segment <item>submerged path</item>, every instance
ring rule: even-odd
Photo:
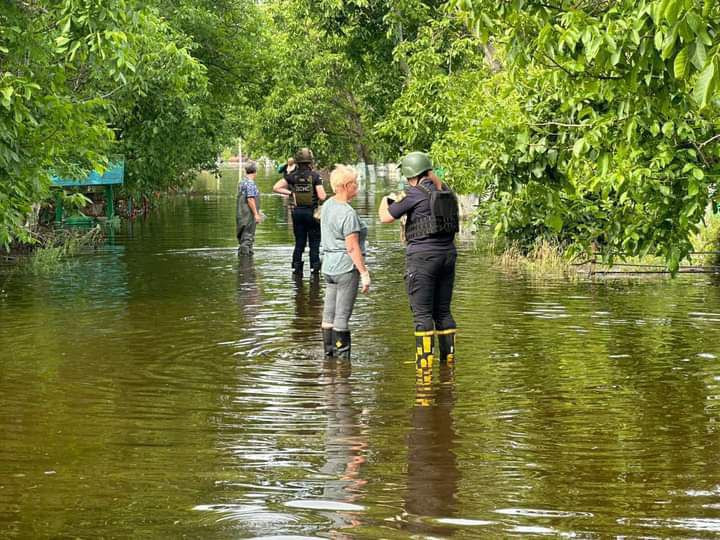
[[[191,197],[170,198],[147,220],[124,224],[114,244],[75,259],[57,275],[33,276],[0,270],[0,537],[145,537],[238,538],[279,535],[346,538],[404,538],[412,535],[460,538],[575,535],[579,537],[635,536],[712,538],[720,532],[720,287],[708,276],[628,281],[541,280],[497,270],[469,244],[461,242],[454,310],[459,327],[456,373],[438,371],[424,406],[416,406],[410,317],[402,282],[403,255],[395,229],[378,227],[374,211],[386,186],[369,187],[355,205],[369,224],[373,294],[359,298],[353,319],[353,365],[323,361],[320,340],[322,284],[309,278],[293,281],[290,271],[291,233],[282,199],[269,195],[272,178],[261,179],[263,211],[270,217],[259,227],[253,262],[236,257],[234,231],[234,174]]]

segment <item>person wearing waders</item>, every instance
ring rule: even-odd
[[[238,185],[236,221],[237,229],[237,238],[239,243],[238,254],[243,255],[252,255],[256,228],[256,225],[261,222],[262,218],[260,211],[260,194],[257,186],[255,182],[257,167],[254,162],[249,162],[245,164],[245,170],[246,174],[243,179]]]
[[[345,165],[337,165],[330,175],[330,183],[335,195],[323,203],[321,215],[322,244],[324,255],[322,265],[322,272],[326,283],[322,323],[322,330],[325,356],[335,357],[350,360],[351,336],[348,323],[353,310],[359,283],[363,293],[368,293],[370,286],[370,274],[364,262],[367,227],[359,218],[355,210],[349,203],[358,193],[357,171]]]
[[[453,364],[455,357],[455,344],[456,324],[451,312],[451,305],[457,256],[454,238],[459,229],[458,201],[455,195],[435,174],[431,160],[427,154],[420,152],[411,152],[402,159],[399,166],[410,187],[405,197],[400,200],[384,197],[379,208],[379,216],[382,223],[390,223],[405,216],[406,259],[405,284],[414,321],[416,344],[416,364],[419,376],[424,376],[423,371],[431,369],[435,357],[434,336],[438,338],[439,357],[441,364]]]
[[[283,178],[273,186],[273,191],[280,194],[291,196],[293,200],[292,220],[295,243],[292,259],[292,265],[293,273],[297,276],[302,276],[303,270],[302,254],[309,243],[309,255],[311,271],[316,274],[320,272],[321,266],[319,251],[321,236],[320,224],[313,215],[320,202],[325,200],[326,196],[319,174],[312,169],[314,158],[312,151],[308,148],[301,148],[295,155],[295,168],[290,172],[286,172]]]

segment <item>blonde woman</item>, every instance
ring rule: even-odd
[[[350,331],[348,323],[355,303],[359,283],[363,293],[368,293],[371,282],[369,272],[365,264],[365,242],[367,235],[367,227],[359,218],[356,212],[349,203],[358,193],[358,174],[353,168],[343,165],[336,165],[330,176],[330,184],[335,194],[323,204],[321,214],[321,235],[324,254],[322,265],[322,270],[326,283],[322,327],[325,355],[349,359],[351,347]]]

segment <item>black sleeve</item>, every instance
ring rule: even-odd
[[[399,201],[391,203],[388,207],[388,212],[394,219],[398,219],[408,212],[417,205],[420,199],[416,195],[415,190],[409,189],[406,197],[405,197]]]
[[[318,173],[314,172],[313,173],[313,184],[314,186],[321,185],[322,187],[323,183],[322,179]]]

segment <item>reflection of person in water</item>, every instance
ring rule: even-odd
[[[257,282],[257,277],[252,255],[238,258],[237,288],[238,302],[247,323],[255,321],[261,307],[262,297],[260,289]]]
[[[294,330],[294,339],[296,342],[301,341],[318,341],[318,329],[322,315],[322,300],[320,292],[320,283],[319,274],[312,274],[307,284],[300,275],[294,275],[295,316],[292,320],[291,325]],[[309,342],[306,348],[311,348]]]
[[[338,362],[333,358],[324,360],[322,376],[327,408],[327,424],[325,440],[325,451],[326,461],[320,470],[321,474],[325,475],[329,478],[324,482],[323,499],[337,502],[352,503],[362,497],[362,489],[366,482],[361,476],[361,468],[365,461],[367,442],[363,434],[366,426],[363,426],[361,413],[352,394],[352,387],[350,382],[351,366],[348,362]],[[353,527],[359,525],[358,514],[334,512],[330,517],[338,528]]]
[[[453,367],[448,365],[440,365],[439,384],[418,385],[416,405],[412,408],[411,429],[408,438],[408,471],[407,492],[405,503],[407,512],[414,516],[451,517],[455,514],[455,497],[460,479],[460,475],[454,450],[456,439],[452,415],[455,399],[455,387]],[[440,532],[437,525],[433,530],[424,532],[437,534]],[[419,526],[415,521],[411,527]]]

